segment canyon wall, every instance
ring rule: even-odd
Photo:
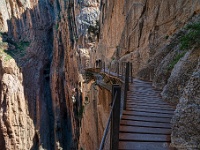
[[[75,8],[75,16],[76,20],[77,36],[76,51],[79,57],[79,58],[76,59],[81,62],[79,63],[79,69],[82,73],[85,68],[94,67],[95,63],[91,63],[91,57],[92,57],[91,53],[94,51],[96,51],[96,43],[98,39],[99,27],[99,26],[100,4],[101,0],[81,0],[83,1],[78,0],[76,3]]]
[[[6,48],[0,50],[3,56],[1,60],[1,74],[2,78],[1,83],[1,115],[3,119],[1,123],[1,129],[3,133],[3,137],[0,138],[5,140],[6,145],[1,145],[3,149],[36,149],[40,148],[51,149],[54,145],[52,141],[53,137],[53,128],[52,102],[49,82],[48,71],[50,68],[52,48],[52,26],[53,20],[51,4],[47,2],[40,2],[40,3],[28,1],[1,1],[1,14],[3,22],[2,27],[3,25],[2,31],[6,31],[8,32],[3,34],[2,41],[8,43]]]
[[[84,110],[81,123],[80,134],[79,148],[81,149],[87,150],[94,149],[98,149],[103,135],[104,129],[105,129],[108,118],[110,111],[111,96],[111,92],[108,90],[102,87],[95,84],[94,80],[87,83],[89,84],[84,84],[84,91],[85,95],[82,95],[87,99],[85,100],[84,101]],[[104,147],[108,149],[110,147],[105,147],[110,145],[109,144],[108,142],[106,146]]]
[[[110,92],[100,86],[97,86],[94,80],[87,81],[87,76],[85,69],[95,66],[98,59],[106,63],[106,68],[115,71],[119,63],[122,68],[123,62],[130,61],[133,65],[133,76],[142,79],[152,81],[154,87],[162,90],[162,98],[171,103],[178,104],[172,122],[172,145],[180,149],[198,149],[200,141],[199,132],[199,110],[199,63],[200,53],[198,41],[198,35],[190,47],[182,48],[181,39],[192,33],[199,33],[200,4],[199,0],[167,0],[101,0],[71,0],[67,1],[57,0],[15,0],[11,1],[1,0],[0,5],[0,93],[1,100],[0,107],[0,149],[57,149],[97,149],[100,143],[110,109],[109,105],[111,98]],[[187,26],[191,26],[188,30]]]
[[[109,68],[113,71],[117,71],[118,63],[122,68],[123,62],[130,61],[133,65],[133,76],[144,80],[153,81],[153,85],[155,88],[163,90],[162,95],[163,99],[171,103],[178,104],[172,122],[172,145],[180,149],[199,149],[198,144],[200,143],[199,128],[199,103],[198,86],[199,82],[198,69],[198,63],[200,56],[199,44],[197,40],[199,31],[200,1],[196,0],[192,1],[188,0],[180,0],[176,1],[172,0],[157,0],[153,1],[149,0],[110,0],[106,1],[102,1],[101,7],[100,28],[100,32],[98,46],[96,52],[91,53],[91,63],[93,64],[97,58],[106,63],[106,68]],[[192,89],[188,90],[190,86]]]
[[[10,1],[2,0],[0,3],[0,29],[1,33],[0,42],[0,56],[1,64],[0,68],[1,90],[1,128],[0,133],[1,145],[1,149],[78,149],[80,130],[80,119],[79,115],[83,110],[81,102],[85,94],[84,86],[88,84],[83,84],[84,80],[84,69],[89,67],[90,51],[94,49],[97,35],[93,30],[94,28],[98,30],[99,8],[100,4],[99,0],[82,1],[78,0],[74,1],[47,0],[28,1],[30,0],[18,0]],[[84,113],[90,113],[90,109],[85,109]],[[74,97],[77,102],[73,103]],[[97,103],[93,106],[97,107]],[[83,117],[87,120],[89,118]]]
[[[90,59],[89,53],[95,46],[97,35],[93,32],[93,28],[97,28],[99,16],[99,12],[100,0],[80,1],[81,0],[72,1],[46,0],[31,1],[15,0],[13,1],[0,1],[0,12],[1,48],[1,102],[1,114],[2,118],[0,136],[2,149],[16,149],[17,146],[20,149],[78,149],[79,138],[80,132],[81,120],[79,115],[83,110],[81,102],[87,91],[83,89],[88,83],[83,84],[84,80],[84,69],[90,66],[88,62]],[[84,113],[90,113],[90,109],[85,109]],[[72,103],[75,96],[76,102]],[[93,106],[97,107],[97,102]],[[101,135],[103,130],[101,126]],[[12,101],[20,102],[19,104]],[[15,88],[16,92],[12,92]],[[83,117],[87,120],[89,118]],[[14,113],[10,110],[13,109]]]
[[[76,22],[70,19],[70,14],[74,19],[71,2],[67,1],[50,0],[28,1],[20,0],[6,1],[2,0],[0,3],[0,11],[1,49],[0,74],[1,83],[0,85],[1,105],[0,103],[1,112],[0,133],[1,149],[49,149],[76,149],[78,144],[77,139],[79,130],[74,115],[72,103],[73,88],[77,88],[78,84],[77,69],[76,60],[74,56],[74,40],[71,40],[75,33],[73,25]]]

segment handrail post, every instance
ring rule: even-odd
[[[116,92],[117,94],[116,99],[114,104],[113,109],[111,120],[111,124],[110,139],[110,150],[116,150],[118,149],[119,141],[119,134],[120,118],[120,109],[121,101],[120,103],[121,95],[121,87],[118,85],[113,85],[112,88],[112,102],[114,102],[115,94]]]
[[[131,63],[130,62],[131,66],[131,83],[133,83],[133,71],[132,73],[133,69],[133,64]]]
[[[122,61],[121,66],[121,74],[123,80],[124,68],[124,64],[123,66],[124,63]]]
[[[125,81],[125,73],[126,75],[125,70],[125,62],[123,62],[123,77]]]
[[[124,107],[123,105],[124,110],[126,110],[126,106],[127,96],[127,92],[129,89],[129,62],[127,62],[126,65],[126,72],[125,77],[125,81],[124,85],[125,83],[124,88]]]
[[[119,62],[117,62],[117,76],[119,79]]]
[[[104,74],[105,72],[105,60],[104,62]]]
[[[111,61],[109,64],[109,74],[110,76],[111,65]]]
[[[129,91],[129,85],[130,71],[130,62],[127,62],[126,65],[126,76],[125,80],[127,80],[127,91]]]

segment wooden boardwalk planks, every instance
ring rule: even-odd
[[[119,144],[119,149],[122,150],[126,149],[127,150],[172,150],[172,148],[170,148],[169,143],[157,142],[159,141],[153,142],[134,142],[124,141],[120,141]]]
[[[173,148],[169,146],[171,141],[170,140],[171,129],[170,122],[174,112],[174,107],[165,102],[161,99],[159,91],[154,90],[150,83],[136,79],[135,79],[133,84],[130,84],[130,89],[127,96],[127,103],[126,108],[123,112],[120,123],[119,144],[119,149],[122,150],[151,150],[172,150]]]

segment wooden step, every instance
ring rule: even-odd
[[[136,116],[122,115],[122,118],[120,119],[129,120],[142,121],[151,122],[155,122],[166,123],[170,123],[171,119],[169,118],[164,118],[152,117],[146,116],[148,117],[142,116]]]
[[[155,107],[157,106],[153,107],[155,106],[151,106],[137,105],[127,105],[127,108],[135,108],[144,109],[148,109],[161,110],[169,111],[173,112],[175,110],[173,108],[169,108]]]
[[[171,127],[170,123],[159,123],[149,122],[139,121],[125,120],[121,120],[120,123],[120,125],[133,126],[148,127],[155,127],[166,128],[171,129]]]
[[[120,132],[132,133],[136,133],[151,134],[165,134],[169,135],[171,133],[171,129],[159,128],[146,127],[130,126],[121,125],[120,128]]]
[[[171,114],[167,114],[153,113],[147,112],[133,111],[129,111],[125,110],[127,111],[123,111],[123,114],[127,115],[138,116],[146,116],[155,117],[172,118],[172,115]]]
[[[142,134],[126,133],[120,133],[119,136],[119,141],[135,141],[142,142],[140,141],[147,142],[168,142],[172,141],[170,139],[170,135],[166,136],[167,135],[151,134]]]
[[[143,99],[147,99],[151,98],[152,99],[159,100],[159,101],[163,99],[161,97],[156,95],[156,96],[149,95],[145,94],[146,95],[140,94],[135,94],[137,95],[134,95],[130,96],[132,95],[127,95],[127,98],[134,98],[132,99],[136,98]],[[142,95],[144,96],[141,96]]]
[[[170,148],[170,143],[168,142],[137,142],[123,141],[119,141],[119,150],[174,150],[171,146]]]
[[[128,105],[143,105],[154,106],[165,107],[169,107],[170,109],[170,106],[166,104],[160,104],[156,103],[158,104],[154,103],[150,103],[136,102],[127,102]]]
[[[168,103],[159,98],[150,97],[146,96],[148,97],[137,97],[139,96],[133,97],[128,97],[127,95],[127,100],[136,101],[142,101],[140,100],[146,101],[150,101],[159,102],[163,102],[168,104]]]
[[[135,100],[127,99],[127,103],[141,103],[145,104],[143,103],[148,104],[157,104],[164,105],[168,105],[170,104],[160,101],[155,101],[151,100],[153,101],[148,100],[150,101],[144,100]]]
[[[126,110],[124,110],[120,121],[119,146],[120,150],[149,150],[172,150],[169,145],[171,139],[170,134],[171,136],[171,127],[170,122],[172,117],[174,113],[175,107],[162,100],[161,94],[160,96],[161,91],[155,90],[152,86],[150,82],[140,81],[142,80],[135,79],[133,85],[131,82],[129,85],[129,90],[127,94]]]
[[[127,107],[126,110],[129,111],[136,111],[147,112],[156,113],[161,114],[159,113],[164,114],[169,114],[173,115],[174,113],[174,111],[170,110],[165,110],[159,109],[161,110],[157,109],[145,108],[147,109],[141,108]]]
[[[131,104],[127,103],[127,107],[147,107],[148,109],[148,107],[152,109],[156,108],[166,110],[174,110],[172,107],[168,106],[161,106],[157,105],[145,104]]]

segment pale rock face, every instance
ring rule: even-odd
[[[80,63],[81,69],[88,68],[89,68],[90,63],[88,62],[90,62],[90,58],[89,51],[88,49],[80,48],[79,47],[78,52],[80,56],[80,60],[81,64]]]
[[[83,0],[83,5],[87,7],[98,7],[100,3],[100,0]]]
[[[15,17],[13,18],[20,18],[20,15],[21,17],[22,13],[24,13],[27,8],[29,8],[33,7],[36,3],[32,3],[32,6],[31,3],[29,0],[13,0],[8,2],[5,0],[1,0],[0,3],[0,31],[3,32],[7,32],[8,30],[8,25],[7,20],[8,22],[11,18]]]
[[[2,88],[1,95],[1,103],[0,107],[1,111],[1,125],[0,138],[3,143],[1,143],[1,149],[20,149],[24,150],[31,149],[38,149],[39,146],[48,149],[54,148],[53,124],[52,102],[49,81],[50,57],[52,49],[52,15],[52,8],[48,1],[39,1],[20,0],[6,1],[2,0],[0,7],[0,15],[3,19],[1,28],[3,32],[8,31],[5,39],[9,44],[9,48],[13,55],[9,55],[9,60],[5,60],[2,56],[0,68],[1,75],[0,79]],[[29,46],[24,46],[27,42]],[[23,56],[20,52],[24,52]]]
[[[85,58],[85,55],[82,55],[82,53],[79,53],[80,49],[84,49],[84,51],[89,51],[86,53],[90,53],[89,58],[81,60],[81,65],[80,63],[79,68],[85,69],[86,68],[93,67],[94,65],[94,63],[92,61],[93,58],[92,57],[91,52],[95,50],[96,50],[96,46],[95,42],[97,41],[97,35],[96,35],[93,33],[89,33],[89,31],[91,28],[95,28],[97,29],[99,25],[100,7],[100,0],[78,0],[77,3],[75,11],[77,28],[76,30],[78,31],[77,33],[79,38],[76,45],[77,45],[77,51],[79,54],[81,58]]]
[[[22,81],[23,81],[23,77],[14,60],[12,58],[10,61],[4,62],[1,61],[0,69],[1,73],[0,77],[1,81],[0,85],[1,89],[1,104],[0,114],[1,118],[0,121],[1,135],[0,140],[1,138],[0,146],[2,150],[4,149],[8,149],[12,150],[19,149],[25,150],[30,149],[33,147],[34,143],[34,137],[36,136],[34,124],[32,119],[29,115],[28,105],[27,104],[24,93],[24,89]]]
[[[78,33],[81,35],[86,35],[87,33],[89,25],[90,26],[95,26],[97,22],[99,19],[99,12],[100,14],[98,7],[86,7],[81,9],[81,12],[77,17],[78,32],[79,31]]]
[[[111,95],[110,91],[107,90],[96,85],[95,85],[94,81],[92,81],[87,84],[83,84],[84,88],[83,94],[84,92],[83,98],[87,97],[87,101],[84,100],[84,110],[81,127],[80,130],[81,132],[79,142],[79,149],[81,149],[81,148],[90,150],[94,149],[98,149],[103,135],[104,129],[105,129],[109,114],[110,110],[109,104],[111,103]],[[107,142],[105,146],[105,149],[109,149],[109,142]]]
[[[80,35],[84,35],[84,36],[88,33],[87,30],[89,26],[94,26],[96,25],[96,21],[100,20],[99,19],[99,13],[100,15],[99,6],[99,2],[98,2],[95,0],[80,0],[78,4],[79,8],[80,9],[78,14],[76,14],[77,16],[76,15],[77,26],[78,34]]]

